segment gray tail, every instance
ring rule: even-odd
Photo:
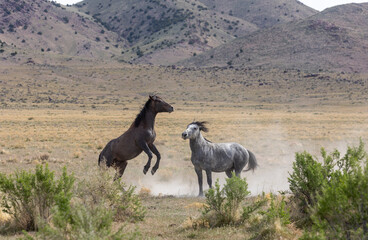
[[[252,152],[248,150],[249,156],[248,168],[244,171],[254,170],[253,171],[258,167],[258,164],[255,156]]]

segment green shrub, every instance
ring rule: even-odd
[[[295,238],[292,231],[288,228],[288,224],[291,224],[289,210],[284,196],[280,197],[271,193],[266,196],[264,194],[255,202],[248,207],[252,209],[252,214],[249,214],[245,221],[248,231],[252,233],[251,239],[271,239],[269,240],[278,239],[288,239]],[[245,214],[248,211],[244,211]]]
[[[315,204],[315,200],[317,193],[320,193],[323,184],[326,180],[322,164],[315,159],[312,155],[306,152],[301,153],[296,153],[296,159],[293,165],[293,171],[288,180],[290,189],[298,202],[300,208],[303,213],[307,213],[308,206]]]
[[[265,216],[265,221],[269,222],[273,222],[277,219],[279,219],[282,226],[283,225],[284,226],[291,223],[290,218],[289,210],[286,205],[285,197],[283,195],[281,199],[282,200],[277,200],[277,196],[271,193],[270,196],[270,205],[265,211],[261,211],[261,214]]]
[[[367,155],[364,149],[364,145],[361,140],[358,147],[348,147],[346,154],[342,158],[340,152],[336,150],[328,155],[323,148],[321,152],[323,161],[319,162],[308,153],[297,154],[293,167],[294,172],[290,176],[289,181],[291,190],[294,194],[294,199],[300,204],[302,209],[311,223],[310,231],[306,231],[302,239],[368,239],[368,166]]]
[[[230,224],[234,224],[238,222],[241,214],[239,214],[240,205],[251,192],[247,191],[248,185],[245,179],[238,178],[233,174],[232,178],[226,179],[226,183],[221,191],[220,186],[217,179],[214,189],[209,189],[205,195],[207,205],[204,210],[203,215],[204,218],[209,218],[209,223],[211,227],[216,227]]]
[[[0,174],[0,189],[2,197],[1,208],[2,206],[4,212],[8,213],[14,220],[16,229],[29,230],[37,230],[39,226],[39,221],[46,221],[51,215],[51,208],[58,205],[62,208],[66,208],[70,201],[72,196],[72,188],[74,181],[74,177],[67,174],[65,167],[62,175],[57,181],[54,177],[54,172],[50,171],[47,164],[45,166],[41,165],[36,166],[36,170],[35,173],[29,172],[22,170],[8,176],[4,174]]]
[[[293,194],[294,201],[298,204],[300,215],[298,220],[303,224],[310,223],[310,214],[309,209],[317,204],[317,196],[321,194],[323,187],[329,183],[332,173],[339,162],[340,154],[337,150],[328,155],[322,147],[321,152],[323,160],[320,161],[307,152],[300,153],[296,153],[295,161],[293,164],[293,172],[289,176],[288,180],[290,189]]]
[[[232,178],[227,179],[223,188],[221,189],[217,179],[214,188],[209,190],[206,194],[206,204],[200,218],[196,219],[190,218],[191,226],[195,229],[202,227],[219,227],[229,225],[235,225],[238,227],[244,227],[251,237],[251,239],[288,239],[295,238],[294,232],[289,228],[290,220],[289,210],[284,196],[280,198],[276,195],[270,194],[266,196],[264,193],[260,196],[247,198],[250,192],[247,190],[248,186],[245,179],[241,179],[233,175]]]
[[[313,232],[305,234],[304,239],[368,239],[368,161],[363,142],[361,140],[359,147],[348,147],[347,153],[341,158],[339,153],[335,152],[336,160],[331,162],[331,166],[336,166],[331,171],[328,183],[324,185],[321,193],[317,198],[317,204],[311,208],[311,217],[313,224]]]
[[[79,183],[77,191],[77,196],[79,200],[83,202],[83,204],[91,206],[93,208],[94,206],[98,207],[101,203],[105,205],[106,208],[114,212],[114,219],[118,221],[130,221],[134,222],[143,220],[146,213],[146,208],[142,204],[138,196],[134,192],[136,187],[130,186],[127,188],[125,184],[119,180],[114,181],[109,173],[105,170],[98,169],[98,173],[94,174],[92,179],[84,180]]]
[[[40,230],[34,238],[28,235],[28,239],[33,239],[78,240],[101,239],[137,239],[141,235],[137,231],[129,233],[123,232],[124,226],[119,228],[115,233],[112,228],[114,214],[110,209],[106,209],[103,205],[93,207],[82,204],[75,204],[77,205],[72,205],[69,211],[65,212],[60,208],[55,209],[54,215],[50,224],[45,224]]]
[[[256,213],[266,205],[268,201],[263,192],[262,196],[258,196],[256,200],[247,205],[243,207],[243,212],[241,218],[243,222],[248,221],[252,215],[252,214]]]

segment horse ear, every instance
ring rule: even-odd
[[[149,95],[149,98],[154,101],[157,99],[156,95]]]

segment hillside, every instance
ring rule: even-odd
[[[123,54],[122,59],[128,61],[141,62],[159,64],[169,64],[189,57],[230,41],[239,36],[245,35],[258,29],[258,27],[244,20],[211,10],[203,4],[197,1],[192,0],[188,1],[181,0],[169,1],[145,0],[131,1],[133,0],[112,0],[108,2],[103,2],[99,0],[87,0],[75,5],[79,10],[89,14],[108,29],[119,34],[119,36],[125,39],[129,42],[131,49]]]
[[[125,43],[113,32],[106,32],[103,26],[92,21],[88,16],[70,11],[59,4],[52,2],[41,0],[26,0],[12,1],[0,0],[0,40],[6,43],[12,49],[10,54],[3,46],[1,56],[6,59],[12,59],[17,62],[19,57],[19,61],[24,61],[20,56],[36,58],[39,56],[47,56],[43,59],[52,59],[58,56],[77,56],[85,58],[109,58],[121,52]]]
[[[316,12],[294,0],[262,1],[255,2],[249,1],[231,1],[225,6],[220,1],[176,0],[171,1],[145,0],[112,0],[105,2],[98,0],[86,0],[72,6],[63,6],[54,2],[43,0],[32,1],[28,0],[10,1],[0,0],[0,39],[8,48],[3,47],[1,51],[3,59],[18,62],[35,62],[63,61],[71,57],[76,57],[93,59],[116,60],[126,62],[171,65],[230,42],[239,37],[246,36],[263,28],[288,21],[305,18]]]
[[[277,24],[304,19],[317,13],[317,11],[296,0],[264,0],[260,1],[248,0],[230,0],[226,1],[220,0],[198,0],[205,4],[210,9],[243,19],[256,25],[260,28],[264,28],[273,26]]]
[[[183,65],[190,66],[228,66],[226,65],[249,67],[258,67],[260,66],[269,68],[300,69],[314,71],[325,70],[348,71],[361,71],[366,72],[368,69],[368,40],[366,36],[368,35],[368,4],[349,4],[331,8],[306,19],[287,23],[275,26],[269,29],[264,29],[252,34],[238,39],[183,62]]]

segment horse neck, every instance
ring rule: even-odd
[[[199,133],[198,137],[194,139],[190,139],[190,146],[192,151],[194,151],[204,148],[202,147],[209,144],[202,135],[203,134]]]
[[[145,115],[145,117],[142,121],[144,128],[150,129],[154,129],[155,120],[157,113],[157,112],[150,108],[148,109],[147,110],[147,111]]]

